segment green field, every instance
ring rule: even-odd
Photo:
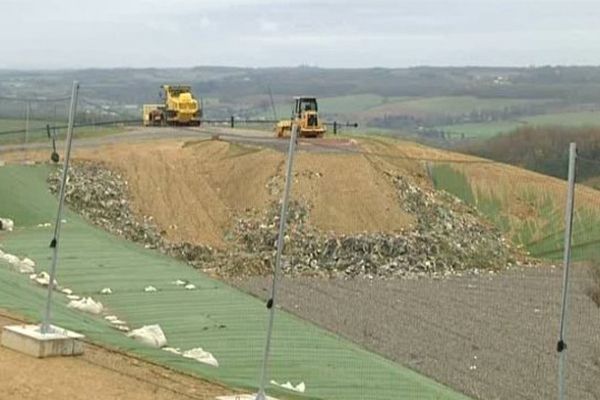
[[[393,115],[395,110],[396,113],[424,115],[458,115],[467,114],[473,111],[482,110],[502,110],[507,107],[516,106],[523,106],[529,104],[547,102],[540,100],[493,98],[480,98],[469,96],[450,96],[448,97],[435,97],[404,99],[392,99],[386,104],[380,107],[372,108],[371,112],[385,112]]]
[[[118,238],[90,225],[72,212],[67,211],[62,233],[60,262],[57,278],[60,285],[72,289],[76,294],[93,297],[102,302],[110,314],[114,314],[134,327],[159,323],[165,332],[170,346],[187,349],[200,346],[213,353],[220,363],[218,369],[160,350],[143,347],[112,328],[102,318],[79,313],[66,308],[67,299],[61,293],[55,296],[55,322],[64,327],[84,333],[91,340],[119,348],[174,368],[234,387],[252,390],[256,388],[264,342],[267,313],[264,303],[166,256]],[[269,394],[284,398],[357,400],[362,399],[384,400],[395,399],[466,399],[466,397],[412,371],[282,311],[277,311],[270,378],[282,382],[303,380],[306,384],[306,394],[293,397],[286,390],[269,387]],[[48,192],[45,181],[50,167],[0,166],[0,187],[11,187],[10,191],[0,191],[0,215],[14,219],[16,228],[14,232],[0,236],[2,250],[22,257],[29,256],[37,262],[38,271],[45,269],[50,261],[49,243],[52,229],[37,227],[41,223],[52,221],[57,202]],[[38,321],[45,293],[24,276],[10,270],[0,263],[0,308],[4,308]],[[196,284],[197,290],[187,291],[170,283],[179,278]],[[113,295],[98,295],[99,290],[109,286],[113,291]],[[150,284],[159,290],[155,293],[146,293],[143,289]]]
[[[54,125],[56,122],[41,120],[30,120],[29,127],[31,130],[26,137],[24,132],[14,133],[1,133],[25,129],[24,121],[16,119],[0,119],[0,145],[5,144],[18,144],[45,141],[50,142],[47,135],[46,124]],[[75,128],[75,134],[79,137],[87,137],[108,135],[123,131],[123,127],[105,126],[89,126],[87,127]],[[60,139],[64,138],[66,134],[66,129],[59,129],[56,136]],[[63,126],[67,123],[63,121],[57,124]]]
[[[463,134],[467,137],[476,137],[485,138],[494,136],[498,134],[509,132],[521,126],[528,125],[558,125],[572,127],[600,125],[600,112],[584,111],[586,112],[576,112],[549,114],[540,115],[525,117],[519,120],[503,121],[498,121],[486,123],[476,123],[452,125],[439,127],[440,130],[458,135]]]

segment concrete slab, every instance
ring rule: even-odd
[[[83,335],[51,325],[48,333],[42,335],[39,325],[13,325],[4,327],[2,334],[1,342],[3,346],[35,357],[41,358],[57,356],[71,356],[83,354]]]

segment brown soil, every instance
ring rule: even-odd
[[[274,150],[214,140],[193,141],[185,142],[172,140],[158,142],[108,146],[92,149],[82,149],[77,152],[76,159],[103,161],[122,172],[128,181],[136,211],[143,215],[152,216],[169,239],[221,246],[227,230],[231,228],[236,216],[248,209],[264,209],[279,198],[278,192],[268,186],[274,176],[282,183],[285,164],[285,155]],[[294,197],[306,199],[312,205],[311,222],[321,230],[342,233],[397,231],[410,225],[413,219],[401,210],[391,184],[363,156],[351,154],[314,153],[300,152],[295,166]]]
[[[37,359],[0,346],[0,397],[4,400],[92,400],[188,400],[193,399],[212,400],[217,396],[232,392],[221,386],[169,370],[128,356],[91,345],[85,344],[84,355],[76,357]],[[1,310],[0,326],[20,323]]]

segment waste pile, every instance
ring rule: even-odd
[[[390,172],[386,175],[394,183],[400,205],[415,218],[414,226],[395,233],[369,233],[346,235],[322,232],[310,224],[311,203],[292,201],[289,206],[283,263],[283,269],[286,274],[334,277],[394,278],[442,277],[459,273],[477,274],[483,271],[494,271],[515,263],[518,255],[496,228],[485,222],[474,209],[447,193],[433,190],[427,190],[411,183],[407,178]],[[213,249],[209,246],[186,243],[170,243],[162,235],[150,216],[140,217],[133,212],[128,196],[127,183],[121,175],[99,164],[77,162],[71,167],[66,194],[67,203],[86,218],[109,231],[181,259],[193,266],[216,275],[236,277],[271,273],[273,266],[279,221],[279,204],[275,201],[265,210],[248,210],[237,218],[226,238],[228,244],[224,250]],[[59,185],[59,170],[49,178],[51,190],[56,193]],[[282,189],[273,179],[270,186],[276,193]]]

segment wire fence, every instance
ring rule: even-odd
[[[255,393],[260,390],[263,364],[265,394],[282,399],[559,399],[559,336],[567,196],[567,167],[561,180],[498,163],[386,139],[298,140],[294,163],[283,153],[238,145],[266,141],[232,130],[219,141],[208,141],[181,149],[181,160],[170,153],[155,153],[151,162],[141,154],[124,150],[107,161],[131,181],[128,189],[141,197],[153,186],[156,197],[142,205],[143,216],[167,210],[140,224],[137,241],[155,250],[130,245],[92,228],[89,222],[131,218],[112,198],[98,198],[97,204],[111,204],[112,214],[85,214],[87,221],[69,210],[57,278],[62,287],[101,301],[108,310],[99,316],[83,315],[66,307],[71,299],[57,297],[56,320],[97,340],[183,370]],[[592,399],[600,398],[600,194],[588,178],[575,185],[570,277],[565,335],[566,349],[564,399]],[[18,236],[7,236],[3,249],[40,261],[47,259],[46,229],[37,226],[50,219],[56,203],[46,190],[46,171],[0,169],[0,185],[23,173],[18,199],[37,199],[28,204],[4,193],[0,208],[24,227]],[[1,305],[35,318],[43,305],[35,286],[3,271]],[[106,316],[115,316],[130,329],[159,323],[168,339],[168,351],[144,347],[115,328]],[[96,169],[87,185],[77,186],[75,174],[66,200],[75,211],[79,200],[114,191]],[[216,359],[219,367],[195,359],[184,352],[200,347]],[[596,168],[600,161],[578,157],[577,176],[591,176],[584,170]],[[30,125],[30,138],[46,136],[47,127]],[[160,253],[175,255],[207,273],[202,274]],[[270,315],[274,317],[266,362],[264,358]],[[279,240],[281,275],[273,279]],[[282,140],[274,148],[285,151],[289,142]],[[287,185],[291,185],[289,202],[282,200]],[[104,124],[79,122],[76,129]],[[25,293],[28,301],[19,307],[17,299]],[[283,235],[277,233],[283,219],[287,222]],[[227,128],[229,120],[212,122]],[[109,125],[129,124],[123,119]],[[163,232],[151,231],[155,223]],[[165,174],[166,165],[176,173]]]

